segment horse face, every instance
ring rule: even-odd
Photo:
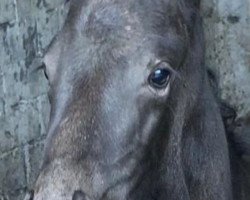
[[[165,157],[167,143],[174,138],[180,138],[181,129],[184,123],[185,113],[195,100],[201,83],[204,69],[200,68],[203,56],[202,44],[200,34],[194,37],[195,27],[195,8],[188,4],[184,6],[173,1],[157,2],[148,0],[143,2],[125,1],[114,2],[102,1],[72,1],[70,11],[64,27],[52,43],[44,59],[47,74],[50,84],[51,117],[45,151],[45,158],[42,170],[36,185],[35,200],[48,199],[132,199],[133,191],[137,191],[143,188],[149,189],[152,182],[159,186],[159,166]],[[147,191],[145,195],[140,193],[139,199],[152,199]],[[193,98],[189,99],[187,88],[191,88]],[[147,172],[148,176],[144,181],[140,180]]]

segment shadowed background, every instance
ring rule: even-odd
[[[25,198],[25,194],[32,186],[36,178],[42,159],[42,151],[45,137],[49,111],[49,106],[47,96],[48,85],[42,71],[31,73],[32,69],[36,68],[36,57],[42,57],[47,46],[53,37],[61,27],[65,18],[68,8],[64,4],[64,0],[1,0],[0,3],[0,200],[21,200]],[[220,92],[221,97],[236,108],[239,117],[247,117],[250,113],[250,4],[250,0],[213,0],[207,1],[203,0],[202,7],[202,13],[204,20],[204,26],[206,38],[206,46],[207,50],[206,59],[206,64],[210,67],[214,69],[219,76]]]

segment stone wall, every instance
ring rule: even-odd
[[[44,1],[46,0],[1,0],[0,3],[0,200],[22,200],[26,191],[32,186],[38,171],[42,155],[43,143],[45,136],[49,110],[49,106],[47,98],[47,83],[42,71],[33,71],[35,66],[33,60],[36,57],[41,57],[46,47],[62,25],[65,13],[62,0]]]
[[[204,25],[206,40],[207,55],[206,62],[208,66],[216,70],[220,78],[221,97],[236,107],[239,118],[250,114],[250,0],[204,0],[202,5],[204,20]]]
[[[41,57],[47,46],[62,25],[67,9],[64,5],[63,0],[1,0],[0,5],[0,200],[21,200],[25,198],[25,193],[30,189],[36,177],[41,162],[42,156],[43,142],[45,137],[49,111],[49,106],[46,93],[48,88],[46,79],[44,77],[42,71],[33,71],[36,63],[34,58]],[[214,0],[206,1],[204,0],[202,6],[207,46],[207,65],[215,69],[220,77],[221,96],[234,106],[238,111],[239,116],[246,116],[250,111],[250,4],[250,0]]]

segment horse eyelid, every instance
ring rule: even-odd
[[[176,76],[179,80],[181,77],[180,73],[171,67],[171,64],[168,64],[170,65],[166,68],[171,72],[171,80],[170,81],[176,78]],[[170,63],[166,61],[165,61],[163,62]]]

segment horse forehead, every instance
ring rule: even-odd
[[[90,16],[91,18],[92,16],[93,22],[100,23],[104,25],[118,26],[122,26],[127,23],[131,23],[136,21],[135,18],[136,20],[135,16],[132,16],[132,12],[131,14],[126,6],[114,4],[108,3],[110,4],[103,4],[105,5],[99,4],[101,5],[92,6],[93,8]]]
[[[94,9],[90,14],[85,17],[86,19],[84,24],[81,22],[80,26],[78,26],[85,35],[98,41],[98,39],[104,39],[106,42],[108,38],[110,40],[125,39],[129,39],[133,38],[142,31],[139,21],[136,15],[131,13],[126,9],[122,7],[118,7],[115,5],[110,5]]]
[[[131,6],[128,2],[124,1],[108,1],[92,0],[94,1],[89,1],[85,4],[80,1],[78,1],[74,3],[72,3],[69,16],[68,17],[71,22],[74,22],[75,26],[82,31],[82,30],[86,30],[97,26],[104,27],[110,27],[117,28],[125,26],[127,24],[132,24],[136,22],[137,22],[136,19],[135,15],[130,12],[129,11],[129,7]]]
[[[69,21],[73,21],[75,25],[78,29],[82,30],[82,29],[86,30],[97,26],[104,27],[110,27],[118,29],[127,26],[135,26],[131,29],[143,26],[145,29],[145,24],[150,27],[154,27],[154,24],[159,20],[165,20],[168,16],[172,16],[177,14],[177,9],[178,5],[175,0],[156,1],[152,0],[144,0],[142,4],[140,1],[128,0],[93,0],[89,1],[76,1],[72,4],[70,12],[71,13],[67,18],[73,18]],[[125,27],[129,29],[131,27]]]
[[[73,45],[75,49],[84,43],[84,47],[88,48],[93,47],[93,49],[97,48],[98,50],[103,47],[112,49],[119,48],[126,46],[125,44],[130,44],[130,45],[136,41],[142,36],[143,30],[139,20],[135,13],[129,12],[128,7],[125,2],[114,3],[114,1],[104,1],[94,0],[90,2],[85,4],[80,1],[75,2],[71,7],[68,17],[61,35],[64,39],[66,37],[68,42],[64,45]],[[64,43],[64,41],[60,41]]]
[[[69,60],[69,54],[72,59],[69,61],[77,60],[79,64],[75,65],[79,68],[82,61],[86,62],[97,63],[110,61],[112,54],[112,59],[118,60],[122,57],[125,58],[130,57],[133,52],[138,52],[138,49],[144,49],[144,54],[149,54],[154,53],[152,49],[159,39],[162,38],[161,33],[156,33],[156,30],[153,24],[153,20],[144,20],[143,18],[144,12],[142,8],[144,6],[140,6],[140,12],[136,12],[130,7],[139,6],[132,1],[108,0],[95,0],[91,1],[85,1],[89,3],[83,3],[83,1],[73,1],[73,8],[70,12],[68,18],[68,22],[64,28],[62,35],[66,36],[68,41],[65,46],[69,45],[70,46],[64,54],[65,59]],[[159,12],[150,12],[149,15],[155,15],[156,18],[161,18],[163,13]],[[157,4],[157,11],[161,10],[161,6]],[[168,25],[168,31],[175,28]],[[65,43],[65,40],[61,40],[62,43]],[[150,0],[146,0],[146,2],[151,2]],[[148,3],[147,7],[152,4]]]
[[[164,30],[168,31],[176,28],[177,25],[169,24],[173,17],[177,12],[176,10],[177,4],[169,0],[153,2],[152,0],[147,0],[142,4],[139,2],[130,0],[126,1],[116,0],[94,0],[90,1],[85,1],[85,4],[80,1],[75,1],[68,17],[68,22],[66,28],[66,32],[78,32],[92,39],[95,43],[103,40],[109,42],[114,40],[127,39],[137,39],[148,34],[158,34]],[[160,21],[164,21],[164,24],[159,25]]]

